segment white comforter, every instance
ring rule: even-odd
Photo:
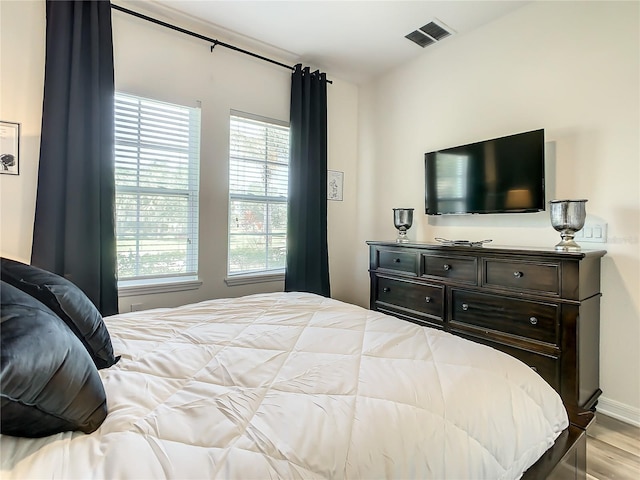
[[[188,306],[118,315],[106,319],[120,363],[101,372],[107,394],[109,413],[103,425],[93,434],[65,433],[41,439],[1,438],[1,477],[6,478],[114,479],[203,478],[265,479],[270,478],[384,478],[483,479],[518,478],[548,448],[568,423],[560,397],[529,367],[496,350],[359,307],[308,294],[278,293],[209,301]]]

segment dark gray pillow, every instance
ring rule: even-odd
[[[107,368],[116,363],[120,357],[115,357],[109,333],[100,313],[81,289],[63,277],[36,267],[13,260],[0,258],[0,279],[27,293],[47,306],[65,322],[86,348],[98,369]]]
[[[5,282],[0,282],[0,434],[25,437],[41,437],[65,431],[76,430],[91,433],[99,427],[107,415],[106,394],[99,374],[90,356],[79,340],[63,321],[47,307],[33,297]]]

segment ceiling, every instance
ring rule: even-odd
[[[330,0],[321,1],[309,0],[285,1],[257,0],[153,0],[155,4],[169,12],[173,10],[180,14],[195,18],[236,37],[280,50],[293,63],[301,62],[327,72],[329,77],[333,76],[357,83],[363,83],[388,70],[420,55],[425,50],[404,37],[408,34],[434,20],[455,33],[440,42],[446,42],[520,8],[530,2],[505,0],[489,1],[478,0],[468,1],[453,0],[445,1],[418,0],[412,1],[388,1],[364,0],[352,1]],[[435,43],[425,49],[438,48],[439,44]]]

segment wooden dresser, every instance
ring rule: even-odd
[[[593,409],[601,392],[599,385],[599,349],[600,263],[605,251],[559,252],[551,249],[449,246],[413,243],[404,244],[370,241],[370,308],[413,322],[445,330],[457,335],[494,347],[518,358],[533,368],[559,392],[566,406]]]

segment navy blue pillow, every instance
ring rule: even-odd
[[[0,258],[0,279],[25,292],[43,303],[52,310],[65,322],[86,348],[98,369],[107,368],[116,363],[120,357],[115,357],[109,333],[100,313],[81,289],[63,277],[36,267],[5,258]]]
[[[89,434],[99,427],[107,415],[106,395],[99,373],[86,349],[64,322],[48,308],[33,297],[5,282],[0,282],[0,434],[25,437],[39,437],[76,429]]]

